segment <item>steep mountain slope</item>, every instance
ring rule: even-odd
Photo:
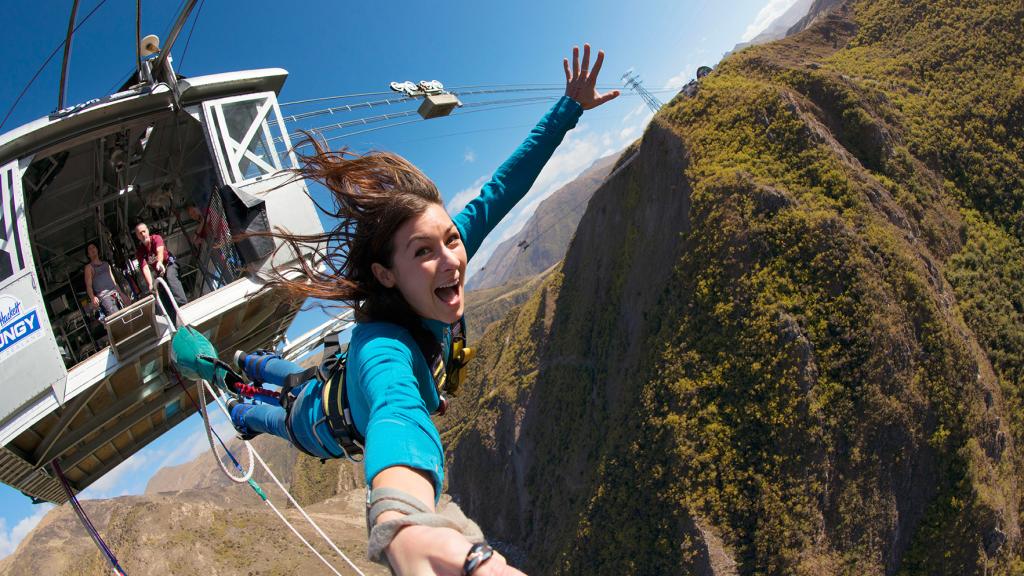
[[[134,575],[262,575],[325,574],[328,570],[245,485],[236,485],[215,491],[199,490],[89,501],[83,504],[91,519],[114,551],[126,573]],[[68,505],[51,511],[20,545],[15,553],[0,562],[0,576],[87,576],[110,574],[109,568]],[[364,520],[364,490],[353,490],[306,509],[335,542],[366,574],[385,575],[387,570],[366,560],[366,537]],[[318,537],[296,510],[283,510],[287,518],[342,572],[346,566]]]
[[[563,264],[526,303],[488,332],[464,395],[457,401],[443,437],[450,449],[450,491],[492,537],[518,544],[531,572],[562,574],[1024,574],[1021,532],[1024,416],[1024,6],[1018,2],[876,0],[845,3],[788,39],[735,53],[703,80],[697,97],[674,100],[658,114],[644,136],[637,158],[595,192]]]
[[[843,3],[843,0],[815,0],[805,12],[803,17],[795,23],[787,30],[786,35],[794,34],[802,31],[808,27],[818,19],[826,16],[837,6]]]
[[[497,247],[484,267],[469,279],[466,289],[477,290],[497,287],[516,280],[534,276],[549,268],[562,259],[589,200],[611,170],[620,154],[612,154],[596,161],[571,182],[556,191],[541,203],[519,233]]]
[[[327,569],[288,529],[247,485],[234,484],[227,479],[206,452],[190,462],[158,471],[148,483],[145,495],[83,502],[88,515],[130,575],[251,574],[321,574]],[[343,551],[367,574],[387,574],[387,570],[366,561],[365,493],[361,469],[337,460],[324,463],[299,453],[284,441],[264,434],[252,442],[277,477]],[[77,576],[109,573],[105,562],[68,504],[50,511],[10,557],[0,560],[0,576],[60,575]],[[253,478],[304,535],[340,569],[345,563],[333,555],[265,473],[258,465]],[[228,446],[247,463],[239,441]]]
[[[471,291],[466,293],[466,308],[465,315],[467,324],[468,338],[471,346],[475,346],[489,327],[502,318],[511,310],[526,301],[546,278],[551,273],[558,267],[556,265],[534,276],[512,280],[498,287]]]
[[[185,490],[216,489],[230,486],[232,483],[215,464],[208,450],[191,461],[178,465],[161,468],[150,479],[143,493],[147,495]],[[293,471],[297,458],[296,452],[287,442],[268,435],[260,435],[253,440],[253,444],[281,482],[287,485],[291,482]],[[244,454],[244,448],[238,439],[227,440],[229,448],[236,454]],[[265,477],[264,473],[261,469],[254,473],[258,482],[262,483],[269,482],[269,478]]]

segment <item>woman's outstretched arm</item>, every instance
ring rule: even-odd
[[[581,66],[578,47],[573,47],[573,63],[571,69],[567,58],[562,61],[566,76],[566,93],[538,123],[523,142],[499,168],[481,190],[480,194],[452,219],[458,227],[467,251],[467,257],[472,258],[486,236],[530,189],[537,177],[565,136],[576,124],[583,111],[602,105],[618,96],[618,89],[604,94],[597,93],[596,84],[604,59],[604,51],[599,51],[592,70],[590,68],[590,45],[584,44],[583,61]]]
[[[453,219],[463,237],[469,258],[473,255],[484,238],[529,189],[567,131],[573,127],[584,110],[592,109],[620,95],[617,90],[601,95],[596,90],[596,83],[603,61],[603,52],[599,52],[591,71],[590,66],[590,46],[585,44],[581,66],[578,47],[573,47],[573,60],[571,68],[568,59],[563,60],[566,77],[566,94],[538,124],[523,143],[499,169],[475,199]],[[453,529],[413,525],[400,528],[386,549],[387,558],[398,575],[420,575],[461,576],[473,544],[461,533]],[[417,499],[433,512],[437,476],[427,471],[406,466],[394,465],[380,470],[372,479],[372,489],[388,488],[398,490]],[[504,557],[496,552],[472,572],[473,576],[525,576],[522,572],[508,565]],[[376,517],[375,525],[402,518],[402,513],[387,511]]]

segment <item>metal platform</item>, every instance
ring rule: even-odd
[[[143,345],[121,350],[116,356],[109,346],[69,370],[65,402],[62,406],[51,393],[27,405],[0,430],[0,481],[35,498],[60,504],[68,499],[57,481],[43,467],[56,457],[76,492],[82,490],[197,410],[177,381],[168,357],[172,333],[169,322],[156,313],[153,324],[139,327],[127,322],[123,332]],[[300,307],[283,301],[270,292],[259,293],[260,284],[244,278],[182,307],[181,316],[210,339],[228,361],[233,350],[266,347],[282,337]],[[139,306],[121,311],[121,319],[134,319],[135,311],[148,309],[142,301]],[[185,387],[194,395],[193,382],[184,381]]]

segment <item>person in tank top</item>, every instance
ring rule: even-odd
[[[128,300],[122,292],[114,277],[110,264],[100,258],[100,252],[96,243],[90,242],[87,246],[87,254],[89,261],[86,265],[84,270],[86,290],[92,307],[101,311],[104,316],[109,316],[121,308]]]

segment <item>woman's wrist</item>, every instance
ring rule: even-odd
[[[395,568],[406,567],[412,568],[411,572],[416,574],[416,567],[430,566],[437,573],[460,573],[473,546],[463,535],[453,529],[416,525],[410,525],[401,528],[395,535],[387,549],[387,555],[390,562]]]

